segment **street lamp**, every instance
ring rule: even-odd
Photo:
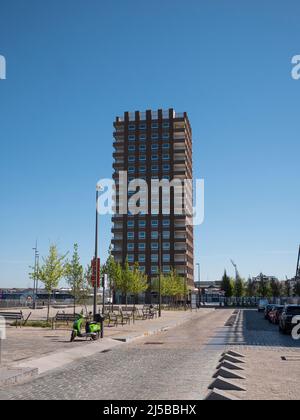
[[[159,317],[161,317],[161,281],[162,263],[162,240],[161,233],[159,233],[159,271],[158,288],[159,306]]]
[[[36,309],[36,301],[37,289],[38,279],[39,261],[39,254],[37,246],[37,240],[36,242],[36,246],[33,248],[35,257],[34,268],[34,276],[33,295],[33,309]]]
[[[96,213],[95,234],[95,264],[96,268],[95,269],[94,290],[94,300],[93,311],[94,319],[95,319],[97,312],[97,302],[98,282],[99,272],[100,268],[98,262],[98,232],[99,228],[98,217],[98,207],[99,191],[103,191],[103,187],[98,183],[96,186]]]
[[[201,272],[200,263],[195,264],[197,265],[198,269],[198,294],[199,304],[199,308],[201,305]]]

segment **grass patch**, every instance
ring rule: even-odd
[[[51,322],[43,321],[27,321],[27,322],[24,326],[22,323],[22,327],[27,327],[44,328],[51,328],[52,326]],[[18,326],[21,324],[18,322],[14,322],[14,323],[10,325],[14,326]]]

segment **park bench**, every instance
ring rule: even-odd
[[[18,327],[19,324],[20,328],[22,325],[26,325],[27,322],[31,315],[31,311],[30,313],[26,319],[24,319],[23,312],[21,311],[17,312],[0,312],[0,316],[4,318],[7,321],[16,323],[16,327]]]
[[[147,306],[145,304],[142,310],[142,314],[143,312],[144,319],[154,319],[154,317],[157,317],[157,310],[153,307]]]
[[[75,314],[70,314],[62,312],[63,313],[58,312],[54,318],[52,320],[52,329],[56,329],[56,324],[59,323],[66,323],[68,326],[71,321],[73,323],[77,317],[77,315]]]

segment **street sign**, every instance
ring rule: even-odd
[[[94,288],[95,286],[95,281],[97,281],[97,289],[98,288],[100,288],[100,258],[97,258],[97,260],[94,258],[91,263],[92,273],[91,277],[92,285]],[[97,280],[96,279],[97,277]]]

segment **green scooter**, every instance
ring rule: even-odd
[[[83,315],[84,314],[77,314],[76,318],[73,325],[73,329],[71,335],[70,342],[74,341],[76,337],[89,339],[87,338],[89,338],[93,341],[99,340],[100,336],[103,337],[103,318],[100,314],[96,314],[95,319],[94,321],[87,321],[86,324],[85,329],[85,333],[82,332],[82,326],[85,319]]]

